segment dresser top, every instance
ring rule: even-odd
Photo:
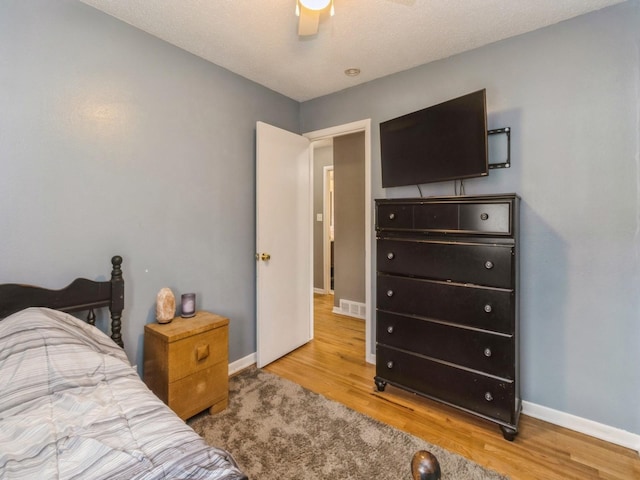
[[[176,341],[214,329],[228,325],[229,319],[219,315],[204,311],[199,311],[192,317],[188,318],[176,317],[171,322],[166,324],[152,323],[145,325],[145,333],[159,337],[169,343]]]
[[[506,193],[502,194],[465,195],[447,196],[435,196],[421,197],[399,198],[391,198],[375,199],[375,203],[409,203],[413,204],[418,203],[435,203],[439,202],[454,203],[468,203],[504,201],[519,199],[519,196],[515,193]]]

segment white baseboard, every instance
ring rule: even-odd
[[[257,356],[255,352],[245,357],[235,361],[229,364],[229,376],[230,376],[248,367],[249,367],[257,362]]]
[[[523,413],[529,416],[563,427],[621,446],[632,449],[640,453],[640,435],[635,434],[621,429],[603,424],[567,413],[529,402],[523,400]]]
[[[327,293],[324,289],[320,288],[314,288],[314,290],[313,290],[315,294],[325,294]]]

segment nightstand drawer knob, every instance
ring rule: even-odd
[[[491,393],[490,392],[486,392],[484,396],[486,401],[491,402],[493,399],[493,397]]]
[[[196,357],[197,361],[201,361],[205,359],[209,356],[209,346],[208,344],[206,345],[201,345],[196,347]]]
[[[392,252],[389,252],[387,255],[388,260],[393,260],[395,256],[396,255]]]
[[[390,326],[387,327],[387,331],[390,335],[391,334],[394,332],[394,327],[390,325]]]
[[[490,270],[491,269],[495,266],[494,265],[492,261],[486,261],[484,265],[486,269]]]
[[[485,348],[484,350],[484,354],[486,357],[490,357],[492,356],[492,352],[490,348]]]
[[[487,213],[482,213],[480,216],[481,220],[485,221],[488,220],[489,216]]]
[[[386,293],[387,296],[389,297],[393,297],[394,293],[394,291],[392,290],[388,290]]]
[[[387,363],[387,367],[388,369],[392,369],[394,365],[394,362],[392,361],[388,361]]]
[[[395,218],[395,213],[390,213],[388,217],[390,220],[394,220]]]
[[[487,313],[491,313],[492,311],[492,306],[490,304],[486,304],[484,307],[484,311]]]

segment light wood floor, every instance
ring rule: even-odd
[[[496,425],[390,386],[383,392],[377,392],[373,381],[375,367],[365,362],[365,344],[364,321],[331,313],[333,295],[315,295],[315,329],[313,341],[266,367],[265,370],[286,378],[362,413],[452,451],[515,479],[557,480],[574,479],[640,479],[640,457],[636,452],[523,415],[520,421],[519,433],[514,442],[505,441]]]

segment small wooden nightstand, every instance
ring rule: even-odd
[[[199,311],[194,317],[188,318],[177,317],[169,324],[145,324],[144,365],[144,380],[147,386],[181,418],[185,420],[207,408],[212,413],[220,412],[227,407],[228,395],[228,319],[215,314]]]

